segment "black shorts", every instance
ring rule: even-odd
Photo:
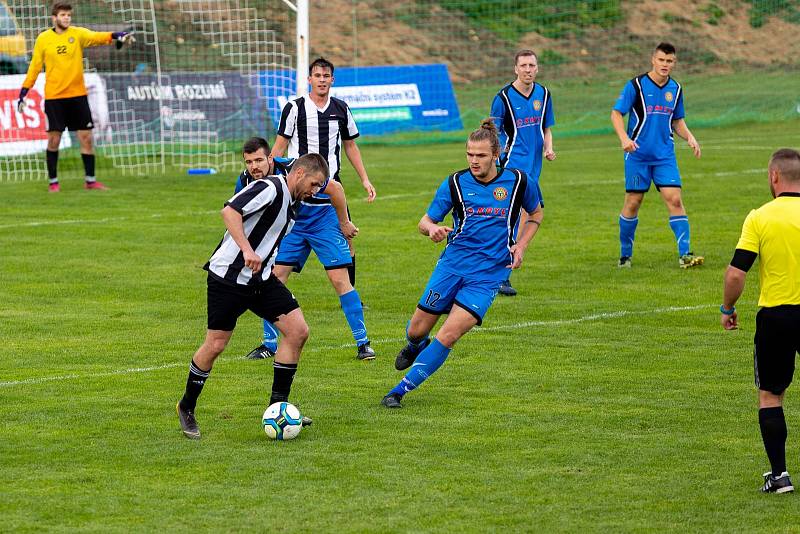
[[[754,342],[754,362],[755,384],[760,390],[769,391],[776,395],[781,394],[791,384],[795,367],[795,360],[796,354],[800,349],[800,305],[786,305],[762,308],[756,315],[756,330]]]
[[[272,275],[263,283],[253,286],[233,285],[222,281],[210,273],[208,279],[207,299],[208,329],[215,330],[231,331],[235,328],[238,318],[248,309],[263,319],[275,322],[279,316],[289,313],[300,306],[292,294],[281,281]]]
[[[62,132],[66,129],[72,131],[93,129],[93,123],[87,95],[76,97],[59,99],[45,100],[45,112],[48,122],[47,131],[55,131]]]

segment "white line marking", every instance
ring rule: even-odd
[[[569,319],[531,321],[512,324],[487,327],[475,327],[475,333],[522,329],[540,326],[559,326],[631,316],[669,313],[683,311],[690,311],[714,307],[710,305],[695,305],[693,306],[656,308],[651,310],[606,312]],[[179,367],[188,367],[187,362],[179,362],[147,367],[131,368],[98,373],[84,374],[74,374],[44,377],[38,377],[20,380],[0,382],[0,388],[24,385],[33,385],[49,382],[76,379],[90,379],[155,371]],[[309,353],[354,347],[353,343],[336,345],[323,345],[306,349],[305,352]],[[387,338],[378,340],[372,340],[372,345],[402,342],[406,338]],[[241,358],[234,357],[220,358],[229,361]]]
[[[185,212],[163,213],[155,213],[148,215],[125,217],[113,217],[98,219],[55,220],[49,221],[26,222],[4,225],[0,225],[0,229],[10,228],[33,227],[52,225],[85,224],[92,224],[136,220],[140,220],[146,217],[154,219],[171,216],[184,217],[202,215],[219,214],[218,210],[212,211],[197,211]]]

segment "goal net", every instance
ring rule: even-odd
[[[266,13],[267,2],[242,0],[90,0],[73,3],[73,24],[97,31],[134,31],[136,42],[119,50],[113,45],[84,48],[85,80],[94,123],[93,136],[97,154],[98,178],[116,168],[128,174],[146,174],[186,168],[226,169],[239,167],[241,141],[253,135],[269,136],[275,131],[269,110],[270,102],[295,92],[292,58],[286,53],[282,31]],[[29,108],[21,114],[16,111],[16,102],[37,34],[52,26],[48,2],[25,0],[6,0],[5,18],[0,10],[0,33],[24,37],[24,60],[8,66],[0,78],[0,181],[46,178],[45,157],[46,133],[43,103],[46,72],[42,72],[28,99]],[[60,150],[59,176],[79,175],[83,172],[76,134],[63,134]],[[281,24],[292,25],[291,12],[283,9]]]

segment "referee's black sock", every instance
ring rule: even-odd
[[[196,406],[197,400],[211,371],[205,371],[199,368],[192,359],[190,366],[185,392],[180,402],[181,407],[186,410],[194,411]]]
[[[49,178],[51,183],[57,182],[57,166],[59,154],[58,150],[54,151],[48,150],[46,152],[46,160]]]
[[[349,280],[352,286],[355,288],[356,280],[356,260],[355,255],[351,255],[351,264],[347,268],[348,270]]]
[[[81,154],[85,171],[86,182],[91,182],[95,181],[95,156],[92,154],[85,154]]]
[[[281,363],[274,360],[273,365],[274,374],[270,401],[270,405],[276,402],[283,402],[288,400],[289,395],[294,376],[297,370],[298,365],[289,363]]]
[[[787,436],[787,429],[782,406],[759,409],[759,423],[763,441],[771,465],[772,475],[777,476],[786,471],[785,448],[785,444]]]

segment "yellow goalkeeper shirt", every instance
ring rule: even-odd
[[[783,193],[779,197],[757,209],[750,212],[743,225],[741,236],[736,248],[757,253],[760,258],[759,272],[761,289],[758,305],[764,307],[773,307],[781,305],[800,305],[800,193]]]
[[[34,84],[44,65],[46,71],[45,94],[45,100],[68,98],[82,96],[87,94],[83,76],[83,48],[93,46],[108,44],[112,41],[111,32],[95,32],[86,28],[70,26],[67,30],[59,34],[52,28],[41,33],[36,39],[31,61],[23,87],[30,89]]]

